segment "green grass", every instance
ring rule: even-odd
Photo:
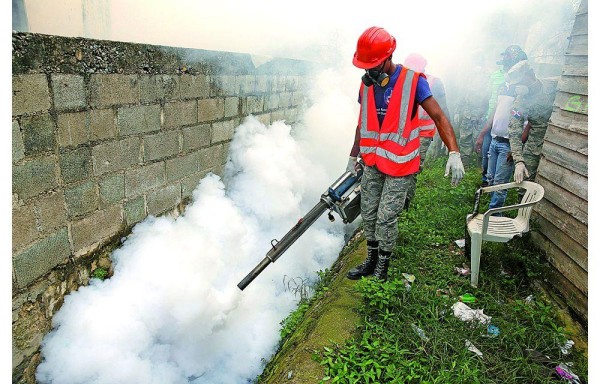
[[[503,243],[483,242],[479,289],[470,287],[469,278],[454,272],[454,267],[470,264],[454,241],[465,237],[464,218],[472,209],[474,193],[481,177],[476,169],[469,170],[459,187],[451,187],[449,179],[443,177],[443,162],[437,161],[427,167],[418,177],[417,192],[409,210],[402,213],[398,226],[399,238],[390,267],[389,280],[383,284],[371,279],[363,279],[356,283],[356,289],[363,295],[361,310],[362,322],[359,326],[359,337],[349,340],[343,345],[331,345],[315,357],[326,370],[321,382],[333,383],[545,383],[558,380],[552,373],[560,362],[573,362],[572,370],[587,383],[587,359],[574,349],[567,357],[560,354],[560,347],[569,337],[559,320],[557,310],[533,283],[543,273],[541,255],[530,242],[529,235]],[[454,316],[451,306],[466,292],[476,296],[478,302],[468,305],[474,309],[482,309],[485,315],[492,316],[491,323],[501,329],[498,336],[490,338],[485,325],[463,322]],[[537,362],[528,355],[528,348],[550,357],[551,363]],[[413,274],[417,278],[408,291],[404,284],[401,273]],[[465,346],[465,340],[471,341],[484,355],[479,357]],[[482,199],[480,211],[485,210],[489,200]],[[507,204],[516,200],[516,192],[509,195]],[[423,331],[425,339],[418,335],[415,326]]]

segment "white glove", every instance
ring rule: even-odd
[[[356,176],[357,174],[357,157],[354,157],[350,156],[347,164],[346,171],[352,173],[352,175]]]
[[[514,178],[515,182],[520,183],[529,176],[529,173],[524,163],[523,162],[519,162],[515,165]]]
[[[447,177],[452,170],[452,179],[451,184],[454,186],[458,185],[462,179],[464,175],[464,168],[460,157],[460,153],[455,151],[451,151],[447,162],[444,176]]]

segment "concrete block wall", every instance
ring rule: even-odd
[[[49,329],[52,315],[60,308],[64,295],[88,282],[91,270],[97,266],[98,259],[136,224],[148,216],[180,212],[200,179],[210,171],[220,175],[227,160],[228,148],[236,127],[250,113],[267,125],[279,119],[293,124],[303,109],[311,66],[307,63],[277,58],[255,69],[251,55],[21,33],[13,34],[12,121],[13,216],[12,251],[13,269],[13,382],[34,382],[33,373],[39,361],[39,342]]]

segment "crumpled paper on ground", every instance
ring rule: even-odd
[[[475,310],[471,308],[462,302],[456,302],[452,307],[455,316],[463,321],[471,321],[475,320],[479,321],[482,325],[488,324],[491,320],[491,316],[485,315],[482,309]]]
[[[467,339],[466,341],[465,339],[465,345],[469,351],[474,352],[477,356],[482,357],[483,357],[483,353],[476,347],[475,347],[471,341]]]

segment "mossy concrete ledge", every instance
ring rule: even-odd
[[[357,327],[360,321],[360,317],[357,311],[361,299],[359,294],[354,288],[356,281],[345,278],[347,271],[363,260],[366,254],[366,240],[358,235],[348,243],[347,251],[343,251],[332,267],[333,278],[329,288],[321,298],[313,302],[294,332],[286,339],[279,350],[267,365],[257,382],[261,384],[302,383],[316,383],[324,377],[324,368],[312,358],[313,353],[323,351],[324,347],[334,344],[343,344],[345,340],[356,335]]]

